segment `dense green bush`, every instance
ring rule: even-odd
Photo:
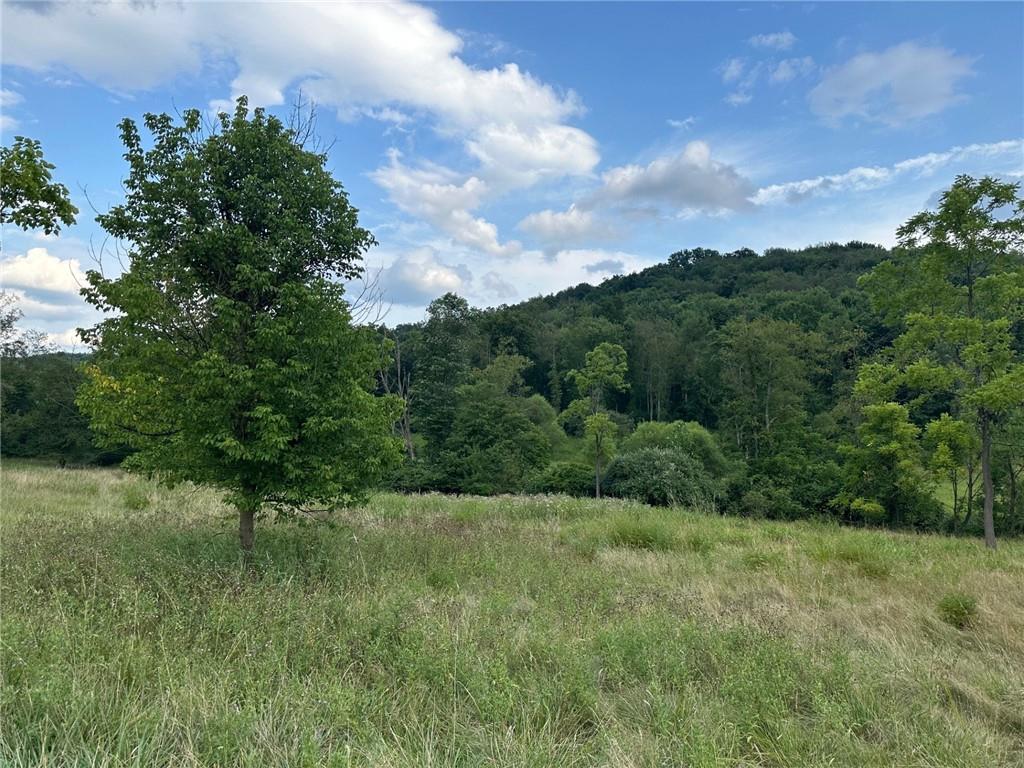
[[[626,453],[648,448],[669,449],[684,453],[698,460],[708,474],[716,479],[725,475],[730,471],[730,463],[722,451],[715,437],[706,429],[696,422],[677,421],[669,423],[648,421],[638,425],[635,431],[622,442],[621,451]]]
[[[593,496],[595,492],[594,468],[580,462],[558,461],[551,464],[534,478],[529,487],[533,493],[556,493],[584,497]]]
[[[718,495],[718,485],[693,456],[679,450],[667,448],[644,448],[619,455],[610,465],[605,478],[605,488],[609,495],[635,499],[654,505],[679,505],[693,507],[708,507],[714,504]]]

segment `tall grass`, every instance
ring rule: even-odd
[[[105,766],[1024,766],[1024,545],[1007,541],[993,554],[974,541],[851,530],[811,523],[760,523],[615,502],[545,497],[456,498],[382,496],[325,524],[267,523],[258,528],[254,564],[239,558],[232,516],[211,492],[182,487],[170,490],[116,471],[62,471],[8,464],[2,478],[0,766]],[[953,627],[937,607],[948,594],[969,594],[974,601],[970,621]]]

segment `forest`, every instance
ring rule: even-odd
[[[402,439],[406,459],[383,483],[399,491],[481,494],[524,493],[603,494],[763,518],[831,517],[849,523],[975,534],[982,530],[984,497],[978,431],[953,387],[932,389],[885,372],[904,324],[872,295],[888,270],[893,281],[915,254],[853,241],[763,252],[687,248],[640,272],[493,309],[476,309],[452,293],[433,300],[422,323],[377,328],[382,352],[377,391],[400,395],[406,403],[394,430]],[[78,463],[118,463],[127,450],[98,447],[74,399],[86,356],[23,349],[6,349],[3,383],[4,455]],[[1005,535],[1024,532],[1024,503],[1019,488],[1024,467],[1024,414],[1012,407],[991,428],[994,529]],[[1018,314],[1007,328],[1010,348],[1018,360],[1024,345],[1024,328]],[[867,379],[871,374],[889,378],[893,391],[882,403]]]

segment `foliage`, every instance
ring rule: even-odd
[[[238,510],[242,547],[252,547],[252,518],[265,502],[284,508],[351,503],[360,499],[399,457],[400,447],[389,431],[401,408],[396,399],[371,394],[382,349],[373,331],[353,326],[342,287],[331,278],[358,276],[362,254],[375,240],[360,226],[340,184],[325,170],[326,156],[305,150],[295,132],[257,108],[251,115],[242,97],[233,115],[221,113],[217,132],[204,133],[199,110],[187,110],[180,125],[167,115],[146,115],[145,123],[154,140],[146,150],[136,125],[128,119],[120,124],[129,167],[125,201],[97,219],[110,235],[128,244],[128,270],[114,279],[90,270],[85,299],[111,316],[83,335],[95,348],[78,401],[105,445],[128,443],[134,450],[129,465],[174,481],[184,480],[221,487]]]
[[[55,166],[44,159],[40,141],[16,135],[12,147],[0,147],[0,224],[10,223],[25,230],[40,229],[47,235],[58,233],[62,224],[71,227],[79,210],[70,202],[68,190],[65,185],[52,181],[52,172]]]
[[[910,421],[907,408],[897,403],[887,402],[865,406],[863,410],[864,421],[857,428],[858,444],[845,448],[845,490],[840,502],[847,505],[849,514],[855,519],[870,523],[882,522],[876,518],[884,509],[885,521],[892,525],[926,527],[933,525],[938,514],[937,504],[928,493],[929,479],[924,470],[918,438],[919,428]]]
[[[618,430],[614,422],[607,413],[601,412],[588,416],[585,420],[585,430],[584,435],[587,454],[594,465],[595,489],[595,495],[600,498],[601,492],[601,481],[604,468],[615,453],[615,440]]]
[[[969,627],[977,620],[977,601],[975,597],[962,593],[956,592],[944,595],[937,605],[939,616],[943,621],[957,629],[963,630]]]
[[[564,461],[556,461],[551,463],[533,479],[529,489],[536,493],[542,493],[563,494],[580,497],[586,497],[593,496],[595,492],[594,473],[593,468],[580,462]]]
[[[618,456],[609,466],[605,481],[609,495],[639,500],[652,505],[673,506],[679,505],[693,508],[706,509],[713,507],[719,491],[718,485],[694,456],[676,448],[641,448]]]
[[[553,417],[553,411],[539,413],[535,403],[522,396],[522,372],[530,362],[518,355],[500,355],[486,368],[475,373],[473,382],[460,387],[457,392],[457,405],[450,433],[445,443],[443,459],[447,489],[484,494],[522,491],[529,477],[546,464],[550,456],[551,444],[543,429],[529,417]]]
[[[722,478],[730,471],[730,464],[713,435],[697,423],[677,421],[668,423],[660,422],[644,422],[637,426],[636,430],[622,442],[621,451],[626,453],[647,448],[671,449],[694,458],[701,464],[708,475],[715,478]]]
[[[950,417],[972,422],[977,441],[984,493],[984,524],[986,545],[995,547],[994,488],[991,462],[993,435],[1000,422],[1024,405],[1024,363],[1013,326],[1024,318],[1024,201],[1019,196],[1019,186],[987,177],[977,180],[960,175],[950,189],[943,193],[937,210],[918,213],[899,229],[901,256],[879,265],[861,281],[877,307],[893,321],[902,321],[903,331],[895,341],[888,360],[866,368],[858,383],[860,393],[876,399],[892,399],[902,386],[908,404],[920,411],[938,397],[951,405]]]

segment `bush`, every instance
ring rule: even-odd
[[[949,593],[938,602],[938,614],[943,621],[959,630],[965,629],[975,622],[977,615],[977,600],[972,596],[962,593]]]
[[[579,462],[561,461],[552,463],[542,472],[534,478],[530,485],[530,490],[535,493],[555,493],[583,497],[595,496],[594,468]]]
[[[716,484],[697,460],[687,453],[674,449],[645,448],[621,455],[611,462],[605,478],[604,487],[609,495],[636,499],[653,505],[672,506],[706,507],[712,505],[717,497],[718,489]]]
[[[670,423],[660,422],[642,422],[631,435],[623,441],[622,448],[623,453],[633,452],[647,448],[659,448],[676,450],[694,457],[709,475],[716,478],[724,476],[730,469],[729,463],[713,435],[696,422],[675,421]]]

